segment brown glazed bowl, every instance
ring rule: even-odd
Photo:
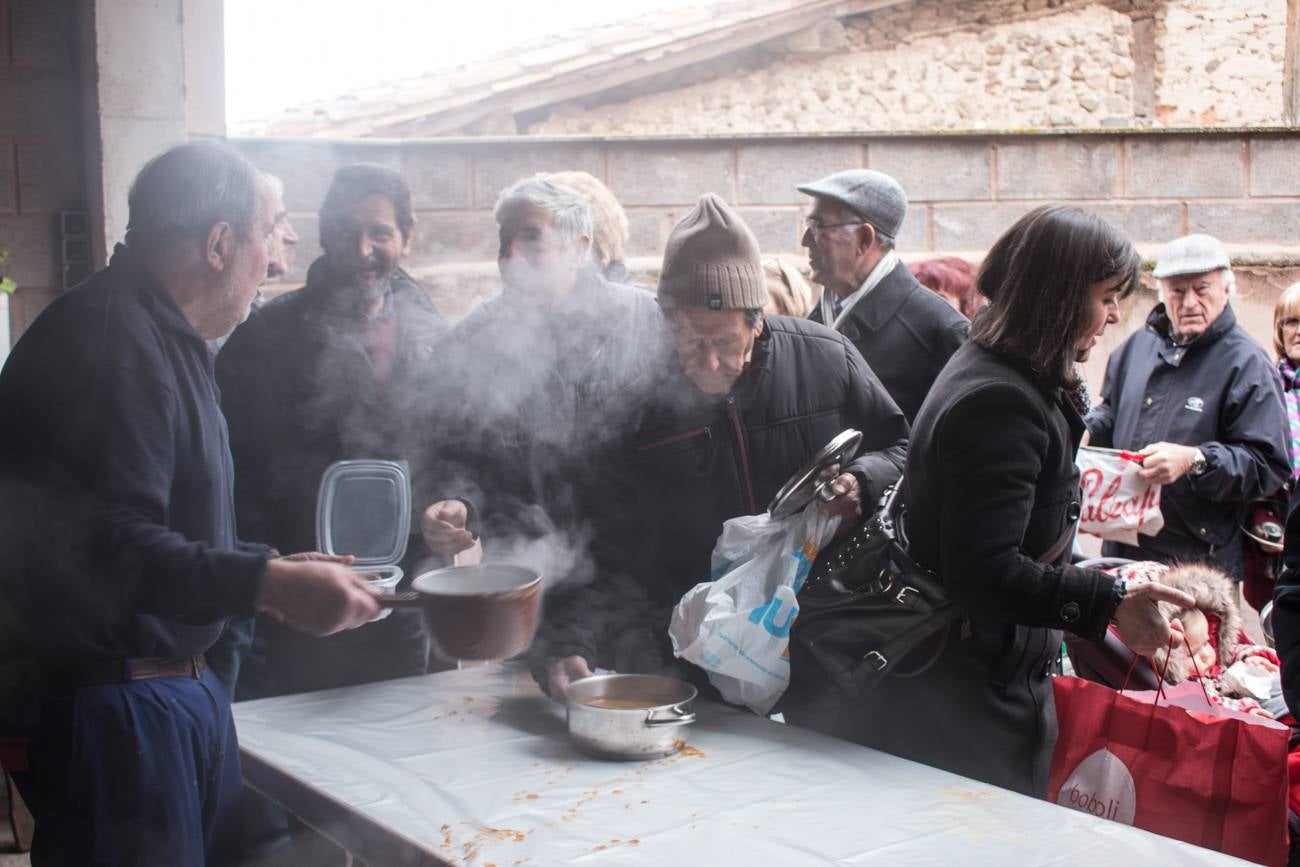
[[[536,571],[522,567],[496,564],[478,564],[437,569],[418,575],[411,584],[413,594],[399,594],[381,599],[381,604],[397,604],[421,608],[431,631],[436,651],[446,659],[473,660],[499,660],[512,658],[527,650],[537,629],[541,605],[542,577]]]

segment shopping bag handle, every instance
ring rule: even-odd
[[[1153,707],[1159,704],[1159,700],[1166,697],[1164,693],[1165,676],[1172,661],[1172,652],[1175,646],[1177,634],[1171,629],[1169,645],[1167,649],[1164,670],[1159,669],[1153,656],[1145,657],[1157,675],[1157,683],[1156,698],[1153,702]],[[1182,640],[1187,649],[1194,670],[1197,676],[1197,683],[1201,688],[1209,707],[1213,710],[1216,706],[1210,697],[1204,683],[1204,677],[1190,649],[1190,645],[1184,633]],[[1140,658],[1135,654],[1127,672],[1120,691],[1126,690]]]

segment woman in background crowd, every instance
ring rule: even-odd
[[[1278,368],[1282,378],[1286,404],[1286,413],[1288,422],[1287,445],[1292,468],[1292,479],[1300,474],[1300,283],[1295,283],[1285,290],[1280,296],[1275,307],[1274,320],[1273,348],[1278,359]]]
[[[602,276],[611,282],[628,283],[628,274],[624,261],[626,244],[630,236],[630,225],[626,213],[612,192],[599,180],[591,174],[581,171],[566,171],[545,175],[548,179],[580,194],[587,202],[591,212],[593,228],[591,243],[591,254]]]
[[[917,281],[945,299],[968,319],[972,319],[977,311],[989,301],[975,289],[975,268],[965,260],[957,257],[944,257],[913,263],[908,268]]]
[[[763,310],[768,314],[782,315],[799,318],[805,318],[811,310],[815,301],[813,288],[798,270],[782,262],[779,258],[771,257],[763,261],[764,276],[770,300]]]

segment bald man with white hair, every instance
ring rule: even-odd
[[[1163,529],[1156,536],[1141,536],[1137,547],[1108,542],[1102,550],[1108,556],[1162,561],[1209,560],[1239,580],[1242,576],[1243,539],[1238,515],[1248,502],[1274,494],[1288,477],[1289,467],[1284,438],[1287,430],[1281,384],[1265,351],[1239,325],[1230,301],[1236,287],[1229,256],[1221,242],[1206,234],[1192,234],[1175,240],[1163,250],[1153,272],[1161,298],[1142,329],[1127,339],[1109,358],[1100,404],[1087,417],[1092,444],[1136,451],[1143,457],[1143,477],[1162,484]]]

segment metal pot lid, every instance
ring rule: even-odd
[[[406,553],[411,523],[411,492],[409,468],[405,461],[347,460],[331,464],[322,475],[317,504],[316,521],[318,550],[327,554],[354,555],[356,567],[396,565]]]
[[[818,477],[827,469],[836,464],[843,464],[846,457],[855,454],[864,434],[856,429],[846,429],[832,439],[779,490],[768,507],[768,512],[775,518],[781,519],[799,513],[821,493],[824,483],[818,482]]]

